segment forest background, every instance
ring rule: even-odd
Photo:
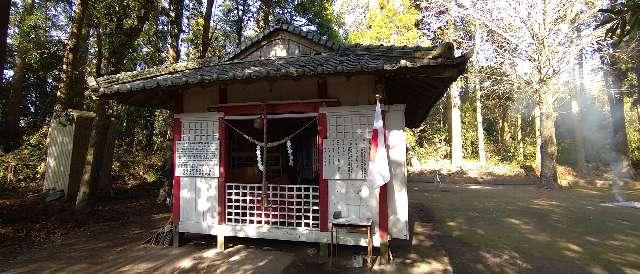
[[[582,0],[493,1],[443,0],[427,1],[405,0],[105,0],[0,0],[0,182],[0,191],[25,194],[41,192],[46,158],[48,129],[52,119],[67,109],[87,110],[115,119],[113,167],[111,178],[116,186],[148,182],[167,183],[170,177],[171,111],[127,106],[94,100],[84,95],[90,78],[205,58],[221,59],[238,48],[240,44],[276,21],[292,23],[338,43],[432,46],[448,40],[455,44],[457,54],[471,54],[468,70],[433,109],[428,119],[418,129],[407,129],[411,165],[416,169],[430,162],[446,162],[450,167],[463,170],[472,162],[484,167],[497,166],[532,167],[542,187],[555,188],[559,187],[558,166],[569,168],[581,176],[589,177],[602,170],[628,176],[640,163],[640,53],[638,45],[638,3]]]

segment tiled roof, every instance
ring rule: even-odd
[[[445,43],[436,47],[365,45],[343,45],[334,43],[298,27],[287,24],[277,24],[258,34],[241,45],[238,50],[222,61],[214,59],[205,59],[107,76],[89,82],[90,89],[89,94],[100,98],[117,100],[126,104],[171,108],[176,101],[176,91],[182,88],[202,84],[264,78],[279,78],[343,74],[373,73],[385,77],[386,101],[391,104],[405,104],[406,126],[411,127],[418,127],[427,116],[429,111],[458,77],[463,74],[470,56],[464,55],[455,58],[453,44]],[[281,31],[285,31],[301,37],[326,48],[326,52],[306,55],[247,60],[236,60],[240,56],[269,39],[268,35]]]
[[[276,24],[268,28],[246,41],[232,54],[222,62],[214,58],[163,66],[137,71],[102,77],[90,82],[90,94],[97,96],[150,89],[160,87],[181,86],[191,84],[268,77],[297,76],[343,73],[350,73],[392,70],[402,67],[414,67],[427,66],[459,62],[460,60],[453,57],[453,45],[448,43],[435,47],[404,46],[362,45],[358,44],[350,45],[337,44],[294,25],[288,24]],[[238,55],[263,40],[270,34],[279,31],[285,31],[302,37],[327,48],[329,52],[316,55],[308,55],[255,60],[235,60]]]
[[[424,51],[418,51],[407,48],[397,47],[392,51],[386,51],[380,47],[352,47],[336,52],[314,55],[241,61],[215,62],[215,60],[200,60],[196,62],[184,63],[171,66],[165,66],[134,72],[129,72],[100,78],[90,85],[94,96],[150,89],[160,87],[181,86],[190,84],[269,77],[291,77],[343,73],[351,73],[394,70],[403,67],[415,67],[448,64],[454,64],[460,61],[459,59],[442,58],[441,56],[435,56],[438,50]],[[417,57],[416,55],[431,53],[431,56]]]

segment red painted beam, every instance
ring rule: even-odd
[[[309,102],[307,103],[298,103],[276,104],[266,106],[266,110],[267,114],[274,114],[297,113],[317,113],[321,105],[321,102]],[[217,107],[218,111],[222,112],[226,115],[258,115],[263,113],[263,105],[238,105],[236,106],[221,106]]]

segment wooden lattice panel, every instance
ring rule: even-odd
[[[189,120],[183,119],[181,125],[181,140],[176,142],[176,176],[203,177],[219,177],[219,145],[217,129],[218,129],[218,122],[209,120]]]
[[[226,220],[227,224],[250,225],[266,225],[291,228],[302,228],[319,229],[319,190],[318,186],[308,185],[268,185],[268,192],[269,207],[263,207],[261,197],[262,189],[262,185],[258,184],[236,184],[228,183],[226,186]]]
[[[342,114],[338,115],[332,114],[328,114],[327,121],[328,126],[327,131],[327,139],[361,139],[365,138],[369,139],[371,136],[373,119],[373,115],[363,114]]]
[[[209,141],[218,140],[218,121],[204,120],[189,120],[183,119],[181,125],[181,130],[182,134],[181,141]]]

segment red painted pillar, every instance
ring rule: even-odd
[[[177,142],[181,140],[181,120],[178,118],[174,118],[173,123],[173,176],[172,199],[172,216],[173,224],[175,225],[179,224],[180,218],[180,177],[176,176],[177,148]],[[175,99],[174,114],[183,113],[183,96],[181,92],[178,92]]]
[[[325,113],[319,113],[318,116],[318,159],[319,186],[320,220],[320,231],[325,232],[329,231],[328,226],[329,217],[328,198],[328,181],[323,178],[323,141],[327,135],[327,121]]]
[[[219,117],[219,130],[218,134],[219,144],[219,165],[218,192],[218,208],[217,206],[218,224],[222,225],[226,223],[226,176],[227,158],[226,129],[226,125],[224,121],[224,117]]]
[[[388,240],[388,215],[387,192],[387,184],[380,186],[379,197],[379,234],[382,241]]]
[[[174,118],[173,123],[173,169],[174,173],[173,180],[172,199],[173,203],[172,204],[173,224],[176,225],[179,223],[180,217],[180,177],[176,176],[177,148],[176,146],[178,141],[180,141],[181,137],[181,120],[178,118]]]
[[[385,241],[389,240],[388,229],[388,214],[387,191],[387,185],[391,183],[392,179],[390,181],[380,187],[379,194],[379,233],[381,241]],[[385,136],[384,141],[385,139],[385,148],[388,153],[388,136],[386,132],[386,117],[384,109],[384,105],[382,111],[383,127]],[[394,174],[390,173],[392,178]]]

